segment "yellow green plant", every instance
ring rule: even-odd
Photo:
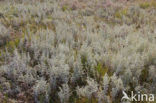
[[[122,19],[121,18],[123,17],[121,16],[126,16],[127,14],[127,10],[128,12],[127,8],[120,10],[115,13],[115,17]]]
[[[96,68],[97,72],[99,73],[100,77],[102,77],[106,74],[104,73],[107,73],[108,69],[105,65],[104,67],[101,63],[99,63]]]
[[[150,3],[148,2],[144,2],[140,4],[140,6],[142,9],[146,9],[150,7]]]
[[[7,49],[8,47],[9,52],[13,52],[14,50],[18,45],[20,41],[20,39],[18,37],[17,39],[9,41],[6,46]]]
[[[63,12],[64,11],[65,11],[69,9],[69,7],[65,5],[62,7]]]

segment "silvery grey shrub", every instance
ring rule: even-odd
[[[72,100],[78,101],[82,99],[86,100],[90,103],[92,101],[97,100],[98,103],[119,103],[121,98],[122,90],[131,91],[131,90],[151,93],[155,93],[156,78],[155,74],[156,72],[155,68],[156,62],[156,42],[155,38],[156,30],[154,29],[156,25],[154,21],[156,15],[155,10],[148,10],[140,8],[138,4],[133,4],[133,6],[129,6],[125,10],[123,2],[111,0],[104,0],[104,3],[99,0],[96,1],[94,0],[86,2],[86,0],[81,0],[82,3],[78,0],[73,1],[69,0],[67,4],[60,0],[41,0],[42,2],[34,0],[21,0],[20,3],[16,0],[12,1],[8,0],[4,6],[0,9],[0,11],[5,17],[0,22],[0,48],[3,43],[0,55],[0,92],[11,97],[14,93],[14,98],[18,100],[20,92],[26,95],[28,94],[35,103],[72,103]],[[21,37],[13,38],[10,33],[21,33]],[[20,42],[14,47],[11,46],[14,42],[18,38]],[[104,4],[108,4],[111,6],[108,7]],[[74,6],[76,2],[78,6]],[[3,38],[7,36],[7,40]]]

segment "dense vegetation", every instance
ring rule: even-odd
[[[121,103],[122,94],[122,90],[127,92],[134,91],[139,91],[142,93],[151,93],[156,94],[156,24],[156,0],[150,0],[147,1],[143,0],[0,0],[0,103]]]

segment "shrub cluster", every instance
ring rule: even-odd
[[[142,2],[123,0],[44,0],[7,0],[5,1],[0,1],[0,82],[0,102],[16,103],[121,103],[122,93],[123,90],[127,92],[134,91],[139,91],[143,93],[151,93],[156,94],[156,75],[155,77],[156,69],[156,18],[156,7],[153,5],[147,5],[146,2]]]

